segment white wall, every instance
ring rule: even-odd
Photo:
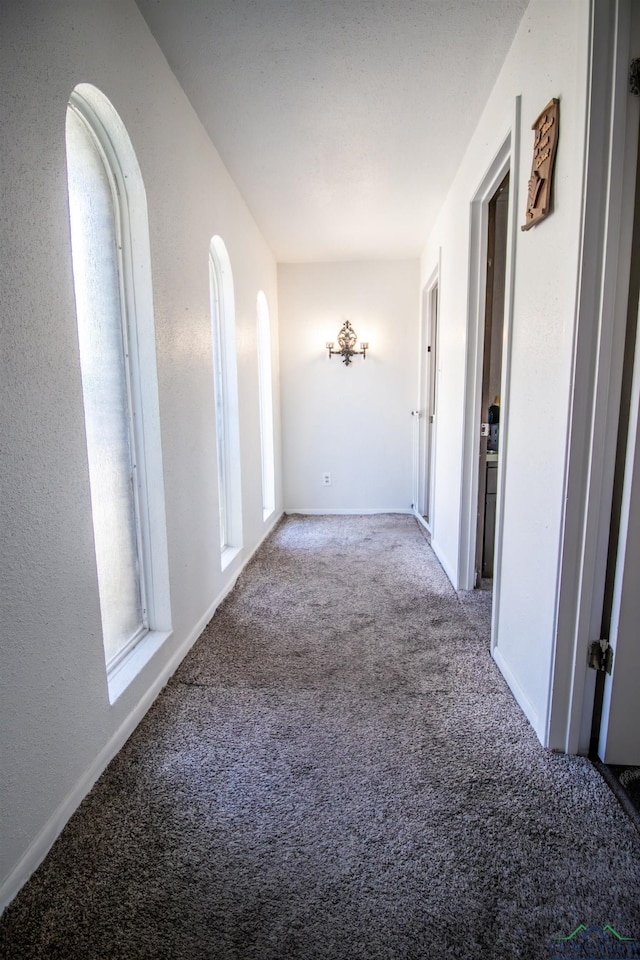
[[[267,530],[262,515],[255,301],[260,288],[266,292],[273,326],[274,382],[278,384],[277,279],[274,259],[132,0],[70,0],[64,4],[27,0],[1,7],[2,175],[0,286],[2,290],[2,550],[3,592],[0,708],[2,756],[2,847],[0,867],[0,901],[12,895],[137,717],[166,678],[170,666],[196,636],[243,562]],[[113,706],[109,706],[101,633],[71,264],[65,160],[65,111],[72,88],[82,81],[95,84],[111,100],[128,129],[146,184],[150,226],[173,634]],[[208,265],[209,240],[216,233],[224,238],[234,271],[239,375],[244,551],[222,576],[218,544]],[[279,462],[279,401],[276,395],[277,514],[282,504]]]
[[[521,95],[520,162],[510,181],[517,199],[518,225],[523,224],[533,145],[531,124],[552,97],[560,97],[560,134],[555,173],[555,213],[538,227],[515,236],[515,281],[509,409],[501,409],[502,422],[508,417],[509,437],[504,459],[504,532],[496,640],[497,657],[511,668],[510,681],[540,738],[544,740],[556,623],[556,601],[564,505],[565,459],[571,386],[580,234],[587,82],[589,4],[581,0],[532,0],[421,258],[423,282],[432,273],[441,247],[439,411],[434,542],[448,570],[459,570],[460,517],[462,492],[460,462],[463,439],[463,406],[467,336],[470,203],[510,127],[516,96]]]
[[[284,494],[285,509],[292,511],[409,511],[411,506],[412,416],[417,386],[417,346],[419,315],[419,265],[418,261],[291,264],[278,265],[280,324]],[[356,356],[348,368],[339,357],[328,358],[325,342],[335,341],[345,318],[351,322],[360,340],[370,343],[366,359]],[[322,473],[332,474],[332,486],[322,486]]]

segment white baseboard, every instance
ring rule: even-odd
[[[284,509],[281,509],[279,513],[274,513],[270,519],[267,527],[250,555],[244,562],[242,566],[244,568],[254,554],[261,545],[275,528],[285,514]]]
[[[413,510],[410,508],[390,507],[386,508],[355,508],[317,509],[319,508],[286,508],[284,512],[287,515],[351,515],[355,516],[360,515],[391,514],[413,514]]]
[[[411,512],[420,525],[426,530],[431,538],[432,532],[430,526],[422,515],[414,508]]]
[[[446,557],[440,548],[438,542],[432,538],[431,546],[443,569],[455,590],[459,590],[457,576],[450,566]]]
[[[18,862],[0,885],[0,913],[8,905],[42,862],[69,820],[96,781],[133,732],[184,658],[199,637],[221,603],[233,589],[240,574],[262,543],[281,519],[283,512],[279,512],[273,519],[252,551],[247,555],[221,591],[153,681],[140,700],[107,742],[29,846]]]
[[[530,723],[544,747],[544,731],[539,728],[539,715],[522,689],[501,653],[498,647],[494,647],[491,653],[514,697]]]

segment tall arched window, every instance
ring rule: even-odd
[[[68,105],[66,123],[67,166],[73,271],[96,559],[107,676],[112,677],[143,638],[155,630],[168,630],[168,578],[162,482],[148,232],[144,188],[135,155],[124,126],[108,99],[91,85],[81,84],[73,91]],[[148,484],[153,475],[154,503],[149,503]],[[167,598],[159,598],[159,586],[165,585]]]
[[[263,519],[266,520],[275,510],[275,472],[274,449],[272,373],[271,352],[271,337],[269,311],[265,294],[260,290],[257,300],[257,333],[261,442]]]
[[[242,546],[242,516],[239,419],[236,348],[234,287],[230,261],[225,244],[219,236],[214,236],[210,242],[209,258],[216,433],[220,545],[223,569]]]

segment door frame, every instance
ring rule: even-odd
[[[431,434],[429,432],[429,421],[430,395],[433,384],[432,371],[436,382],[436,397],[437,393],[438,361],[437,324],[439,305],[435,303],[435,294],[440,297],[441,248],[439,248],[437,264],[423,287],[421,305],[420,350],[420,391],[419,404],[420,412],[418,442],[418,483],[416,509],[428,531],[434,535],[435,460],[437,417],[435,417]],[[427,352],[427,348],[432,339],[434,324],[436,324],[436,344],[433,358]],[[430,505],[430,515],[428,520],[424,517],[427,499]],[[427,469],[431,453],[431,470]]]
[[[591,49],[582,209],[582,229],[573,358],[572,394],[565,471],[563,523],[555,636],[544,744],[551,749],[584,754],[588,753],[594,702],[595,672],[586,668],[589,643],[600,638],[609,539],[629,289],[634,203],[635,190],[640,102],[629,94],[631,0],[592,0],[590,32]]]
[[[486,299],[486,271],[488,212],[489,204],[507,173],[511,171],[508,215],[501,385],[500,457],[498,463],[491,643],[492,654],[497,636],[501,571],[504,492],[508,441],[513,304],[515,272],[515,252],[517,232],[518,185],[521,96],[514,99],[511,121],[499,148],[479,184],[470,204],[470,238],[467,337],[461,491],[459,510],[460,522],[460,543],[458,573],[458,589],[471,590],[475,584],[478,488],[478,465],[480,440],[482,372]]]

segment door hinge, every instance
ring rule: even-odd
[[[589,649],[588,664],[591,669],[594,669],[611,675],[613,662],[613,649],[607,639],[600,639],[602,640],[591,642]]]
[[[631,62],[629,74],[629,90],[633,95],[638,96],[640,95],[640,59],[635,59]]]

